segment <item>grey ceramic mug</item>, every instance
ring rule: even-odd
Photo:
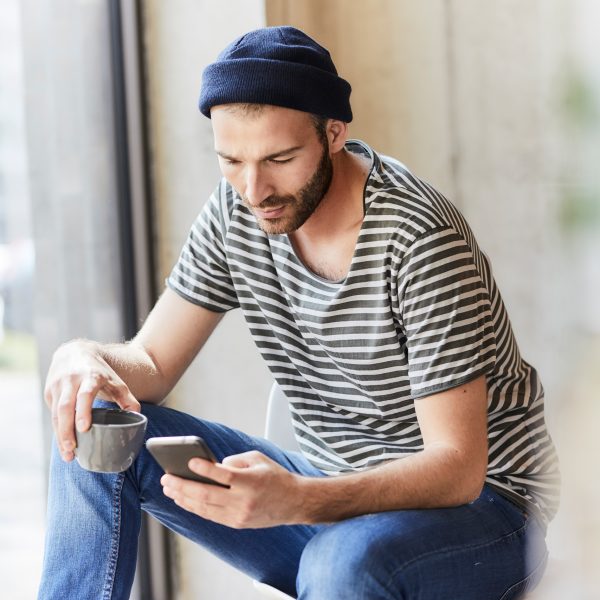
[[[76,431],[77,446],[75,450],[76,457],[80,465],[87,470],[99,472],[120,472],[129,468],[135,459],[143,444],[147,422],[147,418],[140,413],[118,409],[94,408],[92,412],[92,425],[87,431],[83,432]]]

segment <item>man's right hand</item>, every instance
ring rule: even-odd
[[[79,431],[86,431],[91,426],[91,411],[93,402],[98,394],[105,400],[113,401],[125,410],[140,411],[141,406],[124,382],[100,354],[98,344],[85,340],[75,340],[60,346],[55,352],[47,375],[44,393],[44,398],[52,413],[52,423],[59,449],[64,460],[69,461],[73,460],[76,443],[75,425]]]

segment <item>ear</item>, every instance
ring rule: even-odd
[[[327,124],[326,132],[329,144],[329,149],[331,154],[334,154],[343,149],[348,138],[348,124],[342,121],[330,119]]]

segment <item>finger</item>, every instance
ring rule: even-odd
[[[265,455],[258,451],[253,450],[243,453],[229,456],[224,458],[222,464],[229,467],[240,468],[248,468],[257,464],[263,464],[269,462],[269,460]]]
[[[231,455],[224,458],[222,462],[223,466],[238,468],[247,468],[251,466],[251,464],[247,458],[242,454],[238,455]]]
[[[76,393],[72,384],[68,383],[64,383],[61,389],[60,395],[55,408],[57,416],[57,439],[64,459],[68,461],[72,460],[74,450],[76,445],[74,427],[74,417],[75,411]]]
[[[173,499],[176,505],[207,520],[234,528],[233,516],[231,511],[228,507],[209,504],[199,504],[186,497],[178,497],[180,498]]]
[[[173,498],[176,505],[207,520],[227,526],[231,528],[240,529],[261,526],[252,519],[244,517],[242,512],[235,506],[229,504],[201,503],[192,498],[182,495],[178,495]]]
[[[203,518],[207,519],[210,508],[208,505],[193,501],[193,500],[177,492],[170,488],[164,488],[164,493],[167,497],[171,498],[176,505]]]
[[[95,398],[102,387],[104,382],[98,377],[94,376],[88,376],[82,381],[76,396],[76,427],[78,431],[83,432],[88,430],[91,425],[92,419],[92,406]]]
[[[196,497],[200,498],[201,497],[200,493],[203,488],[210,485],[188,479],[167,473],[161,477],[160,482],[163,487],[170,490],[172,494],[180,495],[184,495],[187,488],[190,497],[193,493],[196,489]]]
[[[190,481],[185,478],[170,474],[166,473],[161,477],[160,482],[163,487],[167,487],[179,493],[186,481]]]
[[[115,402],[124,410],[129,410],[137,412],[141,412],[141,406],[138,400],[133,395],[126,384],[117,376],[114,376],[104,384],[103,389],[108,391],[111,400]]]
[[[196,474],[206,477],[223,485],[231,487],[234,477],[234,472],[228,468],[221,464],[198,458],[192,458],[188,463],[188,467]]]
[[[226,504],[231,504],[230,491],[225,488],[170,475],[164,475],[161,479],[164,494],[172,499],[181,501],[185,500],[188,505],[207,505],[222,506]]]
[[[256,521],[256,511],[244,496],[245,492],[239,493],[234,490],[188,480],[170,475],[165,475],[160,479],[164,486],[163,490],[165,495],[173,500],[178,506],[203,518],[235,528],[245,528],[259,525],[261,521]]]

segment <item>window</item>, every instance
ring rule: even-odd
[[[45,475],[41,393],[37,364],[37,350],[33,324],[34,250],[28,188],[25,128],[23,108],[23,88],[19,10],[18,0],[5,0],[0,11],[0,151],[0,392],[2,416],[0,420],[0,565],[3,597],[15,599],[35,598],[43,553],[45,495]]]

